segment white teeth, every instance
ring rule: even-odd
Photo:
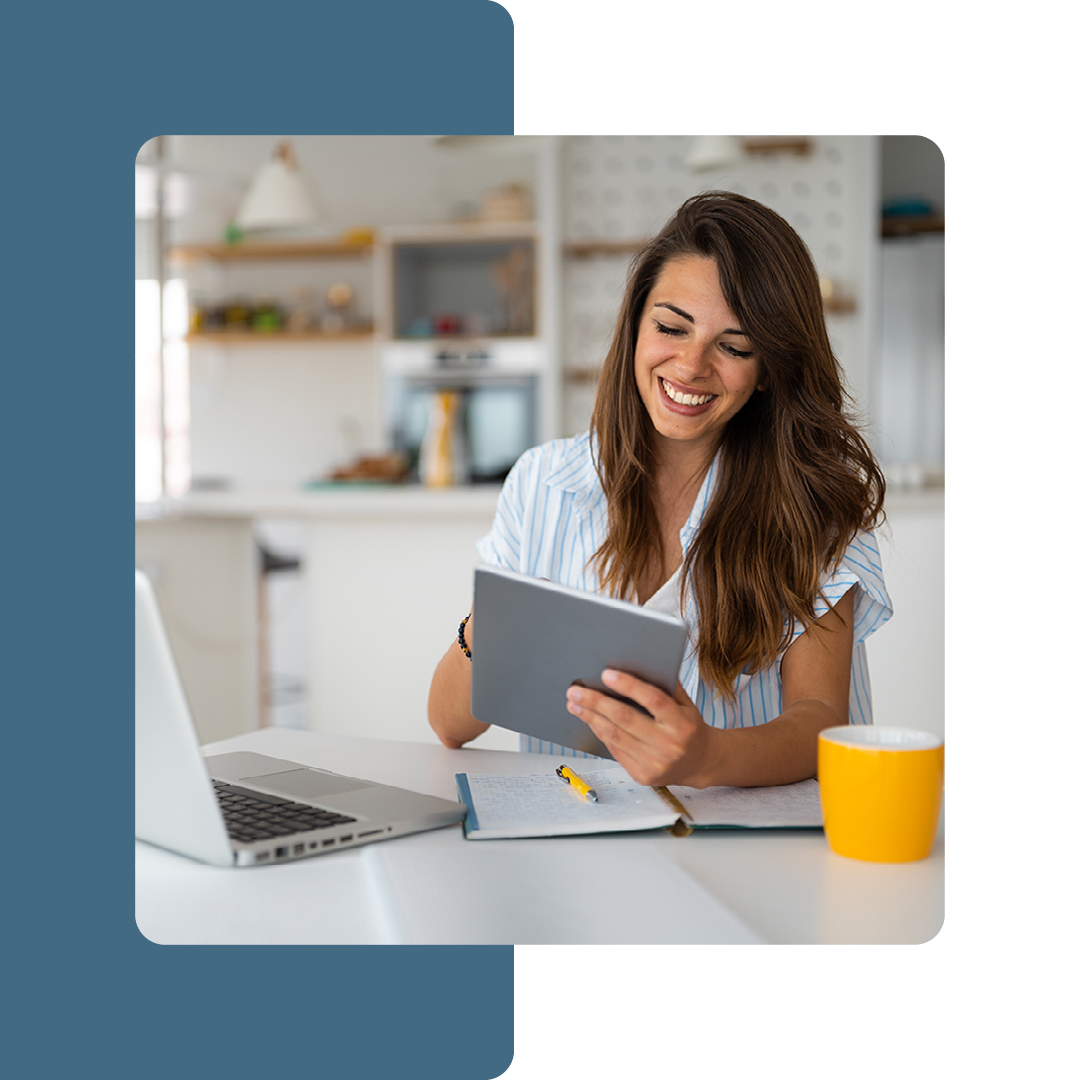
[[[667,396],[677,403],[688,405],[701,405],[713,399],[717,395],[693,395],[685,394],[680,391],[675,390],[665,379],[661,378],[661,384]]]

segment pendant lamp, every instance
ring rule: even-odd
[[[244,230],[284,228],[314,224],[319,221],[319,213],[301,172],[291,142],[283,140],[276,146],[271,160],[260,169],[244,197],[234,222]]]
[[[696,136],[687,157],[686,164],[692,171],[701,171],[728,166],[738,163],[744,156],[743,144],[734,136]]]

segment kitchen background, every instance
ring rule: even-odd
[[[597,368],[605,353],[632,252],[691,194],[716,187],[740,191],[776,208],[804,237],[819,267],[834,346],[890,482],[882,552],[898,615],[869,644],[877,721],[943,731],[944,167],[937,146],[922,137],[610,137],[170,136],[148,142],[136,161],[136,561],[153,579],[204,742],[270,723],[378,737],[431,740],[424,713],[429,676],[470,602],[476,539],[490,526],[500,475],[526,444],[587,428]],[[313,205],[307,223],[258,225],[257,189],[298,183]],[[516,737],[492,729],[481,744],[516,748]]]

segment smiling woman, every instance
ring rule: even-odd
[[[884,478],[847,412],[848,400],[827,334],[817,273],[804,243],[782,218],[754,200],[722,191],[690,199],[634,260],[611,348],[602,368],[590,434],[528,450],[506,480],[493,529],[478,545],[485,562],[683,615],[692,632],[673,698],[621,672],[605,672],[606,686],[648,710],[646,715],[611,696],[578,687],[567,688],[567,709],[585,722],[638,782],[698,786],[783,784],[815,775],[817,732],[834,724],[872,722],[864,640],[892,614],[872,530],[882,516]],[[428,719],[445,744],[457,747],[485,729],[468,712],[470,625],[464,624],[461,643],[448,650],[432,681]]]

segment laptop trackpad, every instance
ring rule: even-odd
[[[372,786],[370,782],[344,776],[322,773],[304,767],[281,772],[241,778],[268,790],[295,797],[318,798],[356,790]]]

